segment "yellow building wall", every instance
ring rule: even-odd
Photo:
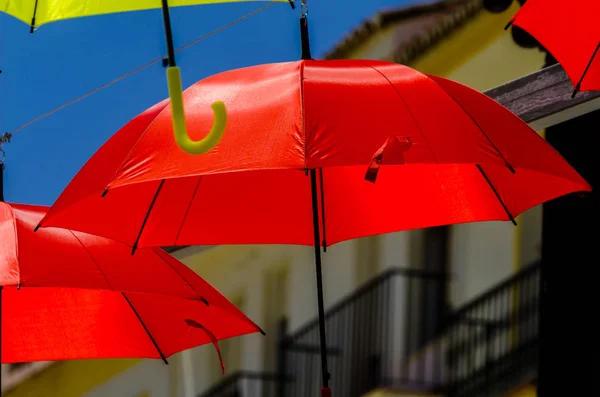
[[[33,376],[14,388],[3,392],[2,397],[79,397],[118,374],[132,367],[140,361],[136,359],[107,359],[105,360],[84,360],[56,362],[43,371]]]
[[[507,395],[506,397],[537,397],[537,391],[535,386],[533,385],[527,385],[523,387],[522,387]]]
[[[394,390],[385,390],[375,390],[363,396],[364,397],[442,397],[442,395],[434,394],[419,393],[415,392],[408,391]]]

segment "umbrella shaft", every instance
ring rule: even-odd
[[[164,26],[166,37],[167,48],[168,54],[168,66],[172,67],[176,66],[172,33],[169,8],[168,0],[162,0],[162,10],[163,16]]]
[[[327,350],[325,328],[325,316],[324,309],[323,288],[320,239],[319,224],[319,207],[317,193],[317,177],[315,169],[311,169],[310,172],[311,187],[314,236],[315,259],[317,283],[318,312],[319,316],[320,343],[321,363],[322,367],[323,387],[328,389],[329,385],[329,375],[327,365]]]
[[[302,16],[300,20],[300,26],[301,46],[302,52],[301,59],[308,60],[312,59],[309,40],[308,25],[308,21],[306,16]]]

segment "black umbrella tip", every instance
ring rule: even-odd
[[[574,90],[571,95],[571,99],[574,99],[575,97],[578,93],[578,89],[577,88],[575,89]]]

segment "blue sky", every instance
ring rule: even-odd
[[[69,20],[44,25],[30,36],[28,26],[0,12],[0,105],[0,132],[10,131],[26,122],[166,53],[161,11],[151,10]],[[5,199],[12,202],[50,205],[87,159],[115,132],[137,114],[168,96],[165,79],[165,69],[158,63],[16,133],[11,143],[6,146]],[[262,63],[296,60],[300,55],[298,12],[282,2],[177,54],[177,61],[182,70],[183,83],[186,87],[207,76],[221,71]],[[336,44],[347,32],[379,10],[422,1],[418,0],[308,0],[312,55],[317,58]],[[253,2],[172,8],[171,13],[175,46],[181,46],[266,4],[261,2]]]

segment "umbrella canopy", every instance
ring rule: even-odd
[[[319,170],[319,225],[328,244],[364,236],[446,224],[510,219],[529,208],[562,195],[591,188],[550,145],[518,117],[488,97],[472,89],[443,78],[425,75],[403,65],[377,61],[305,61],[255,66],[221,73],[200,81],[184,92],[191,137],[200,139],[213,121],[208,105],[216,98],[223,98],[230,110],[228,132],[214,150],[198,158],[181,152],[173,142],[165,139],[172,131],[168,100],[157,104],[128,123],[98,150],[69,184],[41,222],[41,226],[61,226],[105,236],[139,247],[172,245],[261,243],[314,245],[310,178],[305,177],[305,170]]]
[[[0,287],[2,291],[1,359],[2,363],[91,358],[165,358],[182,350],[236,336],[261,331],[258,327],[220,293],[198,275],[161,249],[141,249],[136,256],[131,256],[129,248],[122,243],[88,234],[50,227],[33,234],[32,229],[47,211],[44,207],[0,203]]]
[[[164,359],[183,350],[232,337],[258,332],[257,328],[250,323],[199,301],[152,294],[117,292],[119,291],[44,287],[19,290],[15,287],[5,288],[2,293],[2,363],[102,358],[147,358]]]
[[[521,28],[533,36],[563,67],[576,89],[574,93],[580,91],[600,90],[600,57],[598,53],[600,46],[600,26],[597,21],[600,14],[600,2],[596,0],[580,0],[567,4],[562,0],[527,0],[513,17],[508,26],[512,24]]]
[[[138,11],[161,8],[161,4],[160,0],[149,1],[145,0],[58,0],[50,1],[28,0],[12,1],[14,0],[0,0],[0,11],[9,14],[27,24],[31,24],[37,27],[51,22],[74,18],[133,11]],[[290,0],[168,0],[169,7],[200,5],[230,2],[271,1],[287,2]]]

